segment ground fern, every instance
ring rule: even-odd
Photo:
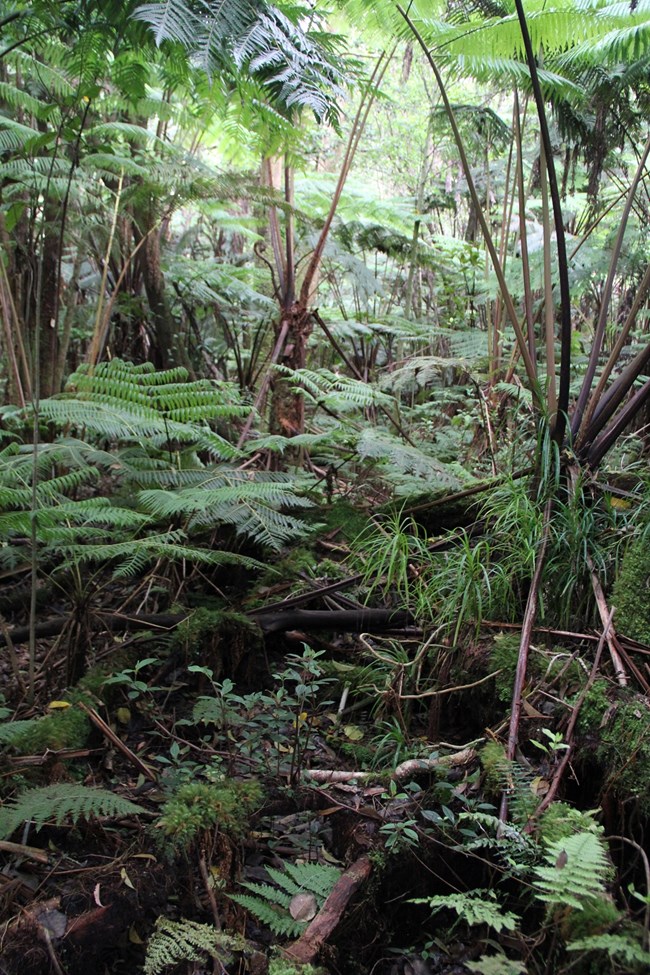
[[[102,789],[89,787],[79,784],[57,783],[52,785],[30,789],[20,794],[13,802],[5,804],[0,810],[0,837],[7,838],[25,822],[32,821],[38,828],[49,822],[60,824],[68,818],[75,824],[79,819],[87,819],[93,816],[104,816],[117,818],[135,815],[144,812],[142,807],[112,792]]]
[[[284,871],[267,866],[267,873],[276,886],[246,882],[241,883],[251,894],[231,894],[231,899],[243,906],[276,934],[287,937],[297,937],[306,927],[308,922],[299,918],[296,908],[296,898],[302,895],[312,895],[314,915],[331,891],[340,875],[340,870],[331,866],[311,863],[299,864],[286,863]]]
[[[247,944],[243,938],[226,934],[218,931],[211,925],[198,923],[187,919],[176,921],[162,917],[156,920],[156,927],[149,940],[143,970],[145,975],[161,975],[165,968],[186,961],[204,961],[206,956],[217,960],[221,965],[221,970],[225,971],[224,965],[231,961],[232,951],[243,951]]]

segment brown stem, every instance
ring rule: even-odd
[[[548,791],[542,800],[525,828],[524,832],[531,832],[534,827],[534,823],[551,804],[554,800],[569,762],[573,749],[573,735],[580,711],[585,699],[595,680],[599,667],[603,649],[611,622],[613,611],[610,611],[607,622],[603,629],[598,645],[592,668],[588,678],[572,710],[566,733],[566,739],[567,747],[550,783]]]
[[[517,746],[520,720],[523,703],[522,694],[526,679],[528,657],[532,633],[538,604],[539,590],[547,545],[550,533],[553,498],[549,498],[544,508],[542,538],[536,561],[523,620],[519,653],[513,690],[511,715],[506,755],[509,762],[514,759]],[[508,807],[507,793],[502,796],[499,818],[503,823],[507,819]]]
[[[466,154],[463,140],[439,69],[424,40],[406,11],[399,4],[397,9],[405,20],[421,48],[436,79],[444,105],[446,114],[452,128],[467,185],[481,228],[499,285],[503,300],[521,352],[534,400],[541,407],[538,384],[536,380],[536,369],[528,348],[527,340],[522,330],[512,296],[507,285],[504,272],[488,225],[480,201],[472,175],[472,171]]]

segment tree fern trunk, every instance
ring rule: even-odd
[[[272,390],[270,424],[270,432],[286,436],[294,436],[304,431],[304,397],[294,391],[295,383],[293,379],[277,374],[272,381]],[[278,362],[292,370],[304,368],[306,361],[306,350],[308,338],[312,330],[311,314],[301,303],[296,303],[289,308],[284,310],[275,328],[276,341],[286,325],[288,330],[283,352]]]
[[[139,210],[134,227],[134,238],[137,245],[144,237],[144,241],[138,253],[138,261],[152,318],[153,328],[153,340],[152,359],[157,368],[168,368],[177,362],[177,353],[175,337],[175,325],[166,294],[164,278],[161,267],[161,255],[159,233],[154,207],[151,203]]]
[[[58,291],[60,286],[59,273],[59,253],[60,237],[56,211],[46,216],[48,226],[42,238],[42,295],[37,326],[40,330],[40,358],[39,362],[40,394],[44,399],[58,391],[55,387],[55,377],[58,354]],[[53,205],[48,205],[48,209],[54,209]]]

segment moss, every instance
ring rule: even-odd
[[[621,920],[621,914],[613,902],[605,898],[584,899],[581,910],[567,909],[563,916],[561,923],[561,930],[565,940],[570,941],[605,933],[612,930]]]
[[[643,643],[650,644],[650,546],[646,539],[641,539],[630,546],[625,554],[613,589],[612,602],[617,609],[615,622],[617,630],[629,637]]]
[[[356,507],[346,500],[338,500],[325,509],[320,509],[319,514],[320,519],[325,521],[325,532],[334,532],[338,529],[341,536],[348,542],[352,541],[368,528],[370,519],[367,511]]]
[[[357,769],[363,769],[371,767],[374,759],[376,758],[376,751],[373,747],[358,742],[339,740],[336,743],[336,750],[354,765]]]
[[[502,787],[504,775],[504,769],[508,765],[504,746],[498,742],[494,741],[489,741],[481,750],[480,755],[480,759],[485,775],[486,787],[489,793],[498,793]]]
[[[249,827],[249,816],[262,802],[262,789],[258,782],[251,780],[234,780],[227,783],[214,784],[205,782],[183,784],[165,804],[158,825],[174,846],[187,849],[200,834],[218,828],[222,832],[235,837],[243,836]]]
[[[80,748],[85,745],[90,729],[90,723],[83,711],[73,706],[58,709],[54,712],[32,722],[18,735],[12,739],[12,745],[19,754],[39,754],[49,749],[55,751],[62,749]]]
[[[600,731],[601,741],[597,754],[607,774],[605,789],[625,800],[634,799],[638,801],[641,815],[650,815],[650,705],[639,695],[630,700],[618,702],[615,706],[612,715]]]
[[[296,964],[285,958],[281,957],[273,957],[270,962],[268,971],[269,975],[327,975],[327,970],[323,968],[315,967],[310,964],[304,965]]]
[[[610,700],[608,692],[609,688],[608,682],[602,679],[596,679],[584,698],[579,714],[577,724],[577,732],[582,737],[586,738],[597,734],[604,716],[610,706]]]
[[[554,801],[540,818],[539,827],[539,833],[545,842],[549,843],[556,842],[576,833],[597,831],[602,833],[602,828],[595,821],[590,811],[584,812],[561,801]]]
[[[501,671],[495,679],[495,687],[498,699],[508,704],[511,699],[520,648],[521,639],[519,634],[506,634],[502,633],[495,636],[492,650],[490,654],[490,669]]]
[[[241,662],[249,655],[253,659],[257,652],[263,653],[263,637],[257,624],[246,615],[231,611],[197,608],[177,627],[172,644],[173,648],[182,651],[188,663],[199,663],[212,669],[215,678],[218,679],[224,671],[229,674],[235,671]]]

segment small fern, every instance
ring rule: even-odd
[[[221,970],[225,971],[224,966],[232,960],[231,953],[244,950],[247,944],[243,938],[226,934],[218,931],[211,925],[198,923],[187,919],[176,921],[161,917],[156,920],[156,927],[148,942],[146,957],[143,968],[144,975],[159,975],[168,967],[183,961],[204,961],[206,955],[218,961],[221,965]]]
[[[134,815],[144,812],[142,807],[120,796],[106,790],[88,787],[80,784],[57,783],[52,785],[28,790],[19,795],[12,803],[6,804],[0,809],[0,838],[7,839],[24,821],[31,821],[39,828],[45,824],[52,821],[58,825],[68,818],[75,824],[79,819],[99,815],[116,818]]]
[[[336,867],[319,864],[296,864],[286,863],[284,872],[275,868],[267,867],[267,873],[276,886],[246,882],[242,884],[252,894],[231,894],[231,899],[243,906],[276,934],[288,937],[298,937],[309,922],[293,918],[291,911],[293,899],[298,895],[309,894],[314,896],[316,909],[320,908],[341,874]]]
[[[472,972],[478,973],[476,975],[526,975],[527,971],[526,967],[522,962],[509,958],[502,954],[495,954],[493,955],[482,955],[476,962],[470,961],[465,961],[464,966]]]
[[[594,832],[580,832],[549,844],[544,856],[546,863],[535,868],[537,885],[536,898],[547,904],[549,911],[562,907],[571,907],[577,910],[583,910],[587,902],[602,898],[605,894],[605,884],[610,868],[603,842]]]
[[[0,745],[12,744],[14,740],[26,732],[31,730],[38,725],[41,720],[40,718],[20,720],[0,725]]]
[[[469,925],[486,925],[498,933],[504,930],[514,931],[520,919],[517,915],[504,910],[498,902],[493,890],[475,890],[459,894],[439,895],[423,898],[412,899],[409,903],[424,904],[432,908],[434,913],[444,909],[452,910]]]
[[[605,952],[611,958],[622,960],[628,966],[646,966],[645,970],[650,972],[650,952],[645,950],[629,936],[622,934],[605,933],[581,938],[567,943],[567,951],[574,951],[589,952],[594,951]]]

